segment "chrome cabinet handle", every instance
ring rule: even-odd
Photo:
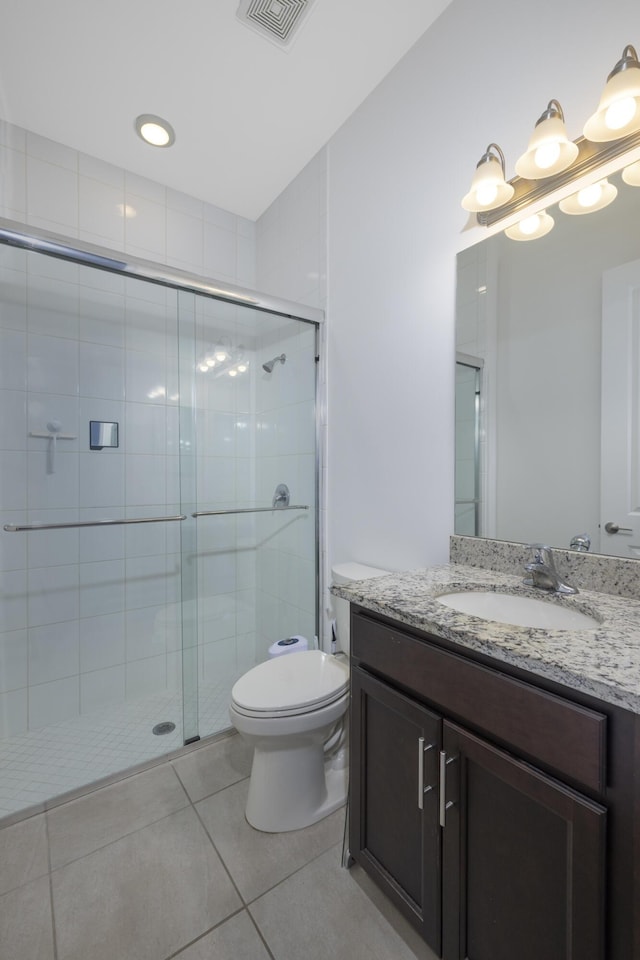
[[[616,534],[620,532],[625,533],[632,534],[634,529],[630,528],[620,527],[617,523],[609,521],[605,525],[605,531],[610,534]]]
[[[446,825],[446,811],[454,805],[454,801],[446,801],[446,767],[457,760],[457,756],[448,758],[446,751],[440,751],[440,762],[439,766],[440,770],[440,783],[439,806],[439,820],[440,826],[444,828]]]
[[[432,785],[424,786],[424,754],[428,751],[434,749],[435,744],[431,743],[425,746],[425,737],[418,737],[418,808],[423,811],[424,803],[424,795],[433,789]]]

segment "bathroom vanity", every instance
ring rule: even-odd
[[[453,564],[431,570],[392,576],[339,588],[339,595],[351,600],[351,732],[350,853],[420,932],[433,951],[447,960],[638,960],[640,950],[640,601],[584,591],[562,602],[594,616],[597,626],[590,630],[542,630],[491,622],[444,607],[436,597],[453,589],[522,592],[522,579]]]

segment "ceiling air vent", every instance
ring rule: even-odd
[[[288,47],[316,0],[240,0],[237,15],[241,21],[281,47]]]

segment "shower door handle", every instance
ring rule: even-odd
[[[275,513],[292,510],[309,510],[309,505],[288,505],[290,506],[277,507],[279,506],[230,509],[204,511],[198,511],[191,514],[193,518],[208,516],[217,516],[237,514],[255,513],[266,512]]]
[[[142,518],[104,519],[100,520],[53,523],[13,524],[5,524],[3,528],[5,532],[15,532],[77,528],[101,526],[135,524],[180,521],[187,519],[186,515],[181,514],[169,516]]]

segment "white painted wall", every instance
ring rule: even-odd
[[[282,296],[285,289],[287,298],[326,310],[327,278],[327,151],[323,148],[306,166],[256,222],[256,288],[264,292]],[[326,588],[330,581],[328,554],[328,522],[326,498],[328,461],[327,382],[327,357],[326,326],[323,322],[319,329],[319,353],[317,397],[319,428],[318,458],[319,466],[319,527],[320,531],[319,590],[323,600],[320,605],[320,635],[327,649],[330,635],[330,600]]]
[[[507,0],[456,0],[328,143],[329,476],[328,481],[329,550],[331,558],[365,560],[385,567],[404,568],[446,560],[453,524],[455,255],[465,244],[460,197],[467,191],[475,164],[490,141],[498,141],[507,155],[507,177],[513,176],[515,159],[525,149],[535,121],[552,97],[562,101],[570,138],[575,138],[597,103],[605,79],[627,43],[638,43],[640,22],[635,0],[615,0],[611,3],[541,0],[533,7],[517,9]]]

